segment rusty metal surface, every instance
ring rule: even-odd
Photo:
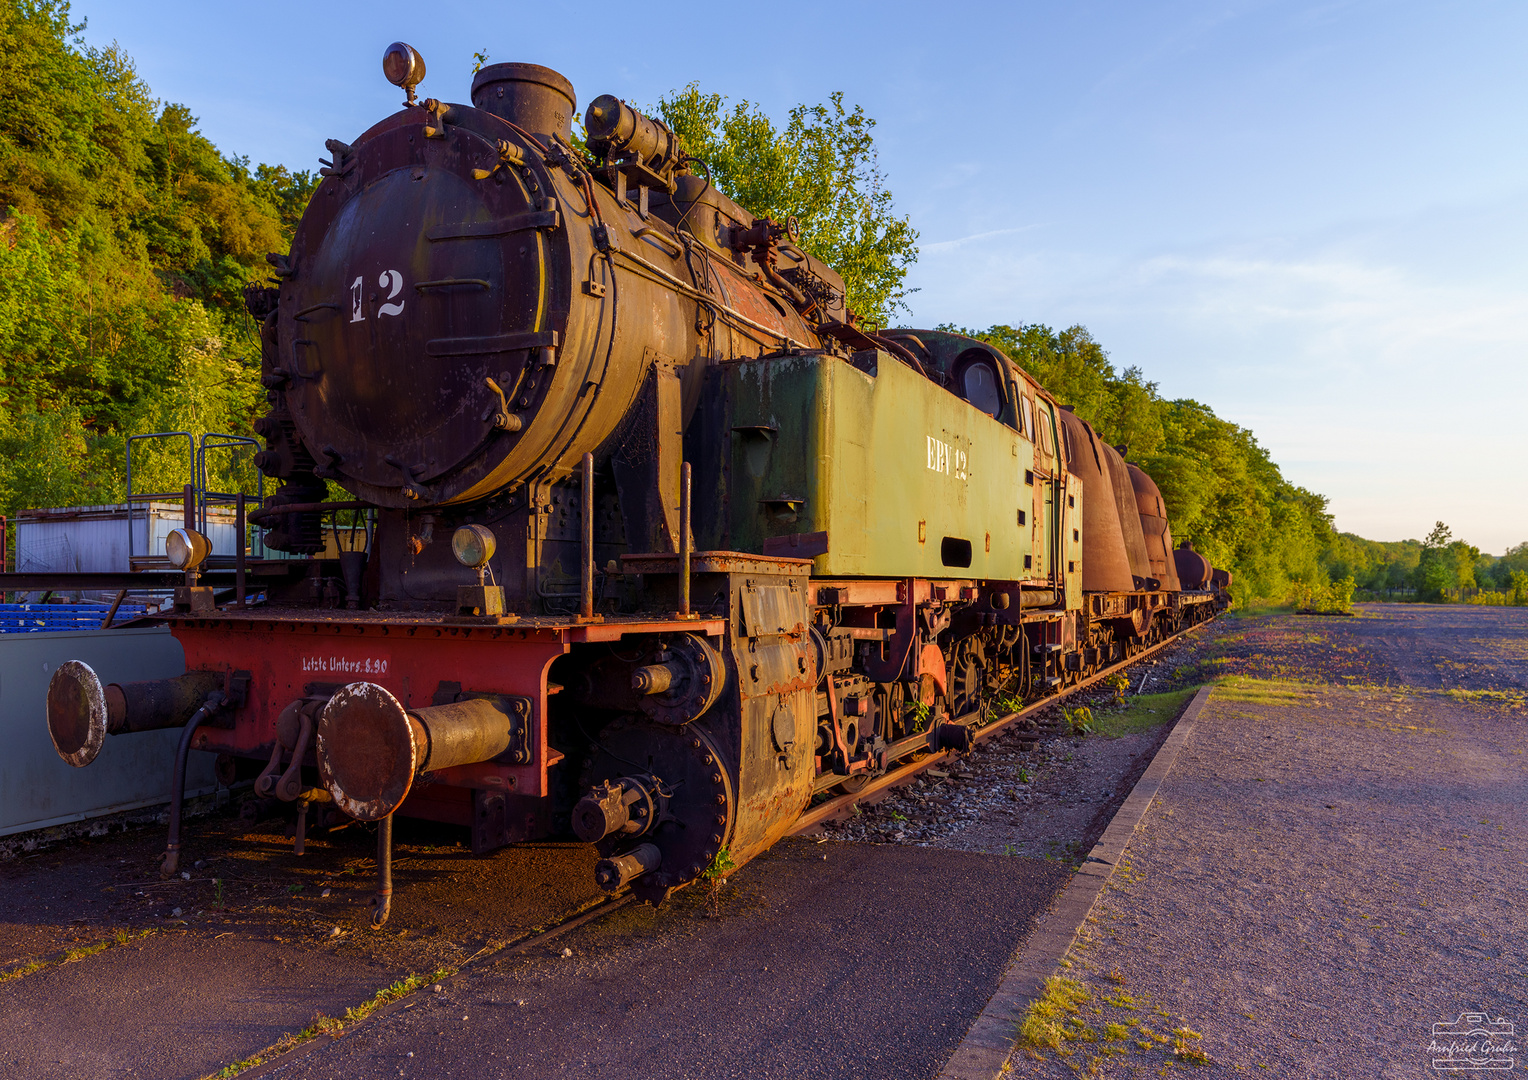
[[[962,744],[999,694],[1031,698],[1068,685],[1199,616],[1178,604],[1165,515],[1144,514],[1122,457],[991,346],[946,331],[871,332],[843,308],[843,281],[802,252],[796,222],[758,217],[709,189],[669,128],[607,95],[589,108],[587,150],[569,144],[576,91],[562,75],[533,64],[496,64],[477,73],[470,106],[413,95],[424,60],[398,42],[385,65],[410,102],[347,144],[336,139],[288,255],[270,257],[278,286],[253,285],[245,298],[261,324],[262,378],[270,404],[258,468],[283,482],[257,513],[281,550],[320,553],[347,512],[356,519],[343,556],[246,570],[265,605],[216,607],[211,589],[177,594],[187,602],[167,617],[192,672],[240,673],[239,701],[185,734],[186,747],[227,755],[233,775],[257,776],[261,796],[299,804],[298,849],[310,801],[369,822],[407,815],[471,826],[474,852],[547,834],[574,813],[600,845],[602,883],[658,899],[696,880],[724,848],[742,863],[777,841],[818,789],[862,784],[924,748]],[[127,687],[104,693],[126,729],[182,719],[185,702]],[[60,737],[83,750],[94,714],[78,683],[59,689]],[[358,498],[324,504],[330,481]]]
[[[335,693],[323,710],[317,729],[316,753],[321,779],[339,807],[357,820],[377,821],[389,816],[407,796],[428,744],[424,733],[398,700],[383,687],[365,681],[348,684]]]
[[[183,726],[211,693],[225,688],[226,674],[215,671],[193,671],[171,679],[149,680],[109,685],[106,690],[109,709],[108,732],[113,735]]]
[[[657,859],[642,855],[638,860],[645,869],[629,864],[598,882],[610,892],[630,882],[638,897],[658,902],[674,889],[695,881],[729,841],[739,808],[732,770],[725,766],[726,750],[702,724],[679,729],[637,720],[621,720],[602,730],[596,751],[581,778],[583,787],[619,782],[626,786],[638,785],[656,792],[656,804],[635,830],[611,832],[598,841],[597,848],[605,859],[618,859],[650,846],[656,849]],[[632,776],[639,761],[646,767],[643,776]]]
[[[1205,557],[1193,549],[1190,541],[1185,540],[1177,548],[1173,549],[1173,557],[1180,584],[1184,590],[1198,590],[1208,588],[1211,582],[1213,571],[1211,565]]]
[[[1128,467],[1119,448],[1104,443],[1100,440],[1097,448],[1108,463],[1108,474],[1116,505],[1117,516],[1124,539],[1131,574],[1136,580],[1136,588],[1145,588],[1154,576]]]
[[[838,820],[853,813],[853,806],[887,789],[906,785],[922,773],[959,756],[957,750],[944,750],[911,761],[872,780],[861,789],[818,803],[800,816],[790,827],[789,835],[809,834],[825,821]],[[1165,639],[1133,655],[1127,660],[1100,670],[1069,687],[1024,709],[1001,716],[971,732],[972,743],[984,742],[1017,723],[1132,666],[1177,642],[1184,636],[1198,629],[1202,623],[1180,634]]]
[[[566,139],[573,87],[549,70],[532,65],[495,65],[478,73],[473,97],[483,106],[403,109],[343,148],[295,234],[277,306],[277,334],[264,361],[266,383],[277,393],[275,437],[266,462],[300,477],[305,458],[378,506],[430,505],[479,498],[537,472],[550,480],[571,473],[583,452],[597,451],[625,420],[653,362],[660,357],[681,365],[684,398],[692,409],[709,359],[756,351],[761,331],[726,317],[704,338],[694,306],[712,294],[720,307],[744,306],[746,322],[762,327],[762,337],[816,343],[795,312],[780,314],[707,248],[689,256],[668,225],[644,217],[605,185],[589,182],[559,140]],[[512,430],[492,422],[507,402],[518,422]],[[700,274],[697,260],[716,265]]]
[[[475,74],[471,87],[471,98],[474,106],[510,122],[543,139],[555,136],[566,142],[571,136],[572,120],[578,106],[573,84],[556,71],[537,64],[521,63],[501,63],[484,67]]]
[[[47,727],[54,746],[63,760],[74,767],[84,767],[93,761],[103,746],[107,729],[107,709],[104,689],[94,670],[82,661],[70,660],[58,665],[50,679],[47,694]]]
[[[1129,556],[1102,442],[1089,425],[1067,408],[1058,412],[1068,450],[1068,469],[1083,480],[1083,488],[1087,495],[1082,507],[1081,522],[1073,525],[1079,529],[1082,549],[1081,566],[1082,590],[1089,592],[1128,592],[1134,588]]]
[[[1134,464],[1128,464],[1128,470],[1138,509],[1141,526],[1153,575],[1158,578],[1163,589],[1175,592],[1180,590],[1171,536],[1164,503],[1157,485],[1144,471]]]

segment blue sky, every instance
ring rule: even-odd
[[[1436,519],[1493,554],[1528,538],[1528,147],[1523,134],[1528,6],[1506,2],[899,4],[782,3],[693,7],[399,2],[214,5],[169,0],[76,0],[91,44],[121,43],[158,97],[187,104],[223,151],[312,169],[328,136],[349,140],[400,101],[380,73],[381,50],[398,38],[416,45],[428,62],[425,94],[465,102],[473,53],[550,65],[571,78],[583,105],[607,91],[640,104],[691,81],[779,117],[839,89],[876,119],[883,166],[898,204],[923,234],[910,323],[1087,325],[1118,366],[1139,365],[1168,397],[1194,397],[1254,431],[1292,481],[1329,496],[1338,527],[1380,540],[1424,536]]]

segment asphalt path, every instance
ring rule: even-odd
[[[359,827],[310,838],[306,854],[296,857],[276,822],[247,833],[237,823],[213,818],[191,822],[186,861],[192,879],[160,882],[153,871],[163,840],[156,828],[74,843],[0,866],[0,972],[24,972],[0,982],[0,1074],[42,1080],[111,1075],[195,1080],[258,1054],[322,1016],[339,1017],[397,980],[486,956],[429,991],[280,1063],[271,1075],[329,1077],[627,1075],[633,1068],[650,1077],[933,1077],[993,992],[1012,956],[1070,873],[1062,862],[909,846],[788,840],[738,872],[713,897],[693,887],[659,910],[635,904],[514,956],[504,948],[599,901],[587,844],[526,844],[477,860],[454,842],[452,831],[418,824],[398,827],[393,918],[381,932],[366,926],[374,842]]]
[[[1060,864],[1032,859],[888,845],[832,844],[796,839],[783,842],[728,882],[713,913],[708,896],[693,888],[661,910],[633,906],[554,941],[542,949],[465,972],[433,995],[271,1074],[285,1078],[365,1078],[382,1076],[746,1078],[932,1078],[991,995],[1015,950],[1069,874]]]
[[[82,842],[0,866],[0,972],[23,973],[0,981],[0,1076],[69,1080],[90,1076],[131,1076],[194,1080],[258,1053],[321,1016],[338,1017],[403,977],[457,965],[477,951],[501,946],[601,899],[592,882],[593,849],[581,844],[528,844],[475,860],[438,828],[399,827],[393,918],[381,932],[369,929],[367,899],[372,891],[374,842],[358,828],[310,840],[306,854],[298,858],[280,832],[247,832],[224,820],[190,822],[187,862],[191,879],[160,882],[154,870],[164,833],[156,828]]]

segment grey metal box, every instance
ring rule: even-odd
[[[177,729],[109,737],[95,761],[85,768],[75,769],[60,760],[47,732],[45,714],[47,685],[57,665],[72,658],[88,663],[105,683],[171,677],[185,672],[184,652],[166,627],[138,629],[0,635],[0,746],[0,835],[38,829],[115,812],[168,802],[174,753],[181,732]],[[212,754],[193,750],[187,776],[187,796],[215,791]]]

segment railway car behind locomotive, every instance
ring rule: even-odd
[[[606,95],[586,110],[587,153],[572,142],[575,89],[559,73],[531,64],[494,64],[473,78],[470,105],[416,98],[424,61],[397,43],[383,65],[409,100],[350,143],[330,140],[322,180],[270,282],[247,292],[262,327],[262,470],[281,485],[255,516],[298,572],[268,586],[261,604],[229,603],[195,580],[207,544],[187,526],[174,553],[189,577],[166,618],[185,651],[188,673],[174,680],[105,686],[80,662],[59,667],[49,692],[48,727],[64,760],[86,766],[109,735],[181,726],[178,778],[190,749],[219,753],[225,776],[253,779],[257,796],[296,807],[299,845],[308,814],[378,823],[381,882],[374,919],[388,916],[391,820],[396,813],[470,827],[475,852],[568,830],[600,848],[599,885],[657,901],[693,881],[723,852],[740,864],[780,838],[818,792],[855,789],[916,752],[963,746],[1012,699],[1045,695],[1219,610],[1227,600],[1201,555],[1173,545],[1162,498],[1149,477],[993,347],[946,331],[867,329],[846,306],[841,276],[802,249],[794,222],[759,218],[720,193],[667,126]],[[322,559],[326,513],[367,508],[376,521],[365,555]],[[176,871],[181,843],[177,797],[163,872]],[[327,480],[355,497],[326,503]]]

